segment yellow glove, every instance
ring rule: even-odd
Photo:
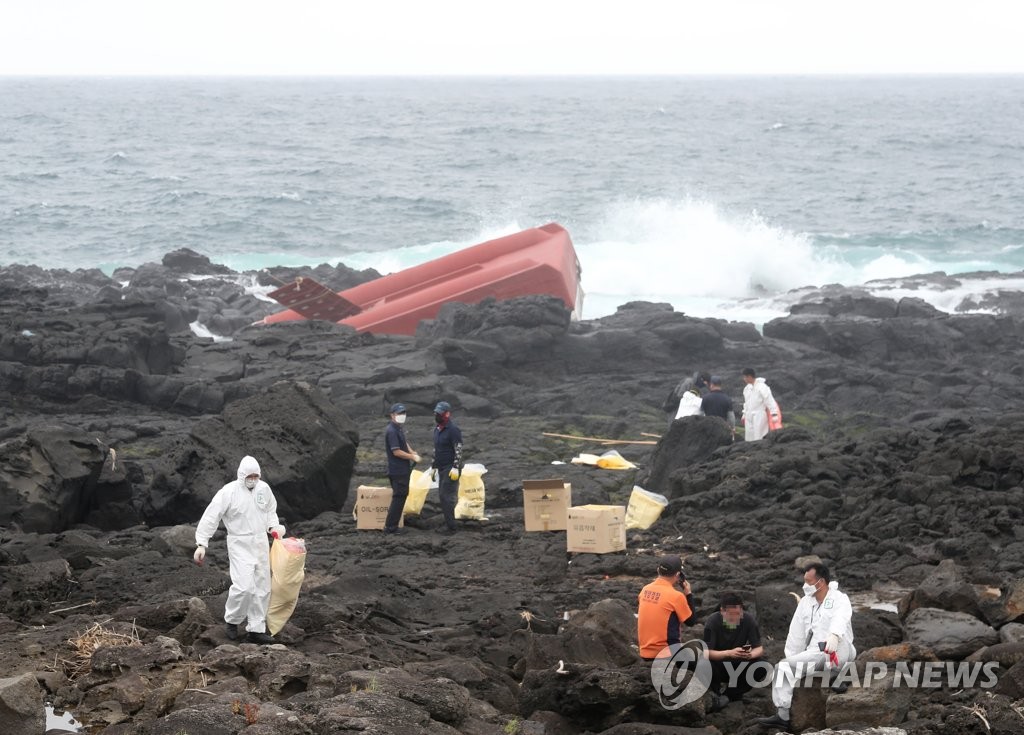
[[[454,481],[459,479],[461,470],[453,466],[449,472],[449,478]]]

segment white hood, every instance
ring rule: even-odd
[[[257,460],[251,456],[246,456],[242,458],[237,471],[237,480],[242,481],[251,474],[261,475],[260,467]]]

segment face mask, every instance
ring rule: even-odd
[[[258,481],[256,478],[245,478],[244,482],[245,488],[252,490],[256,485]]]
[[[812,585],[805,583],[803,585],[803,591],[805,596],[809,596],[815,593],[817,588],[816,585]]]
[[[399,414],[395,416],[395,423],[399,424],[400,425],[405,423],[407,416],[404,414]]]
[[[444,414],[434,414],[435,423],[442,426],[445,422],[446,418]]]

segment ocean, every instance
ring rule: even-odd
[[[235,269],[327,262],[391,272],[490,238],[556,220],[569,230],[582,263],[585,319],[602,316],[631,300],[666,301],[687,314],[762,321],[784,312],[802,286],[867,284],[880,293],[904,295],[889,279],[919,273],[1018,272],[1024,264],[1024,76],[950,77],[352,78],[0,78],[0,264],[29,263],[48,268],[113,268],[157,261],[168,251],[187,246]],[[913,292],[947,311],[995,283],[980,273],[953,288],[923,287]],[[1024,279],[1000,283],[1024,289]]]

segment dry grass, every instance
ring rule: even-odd
[[[103,627],[101,623],[96,623],[84,632],[67,640],[73,651],[72,659],[59,661],[68,680],[74,681],[90,672],[92,655],[100,648],[108,646],[140,646],[141,642],[133,621],[130,633],[126,634],[117,632]]]

